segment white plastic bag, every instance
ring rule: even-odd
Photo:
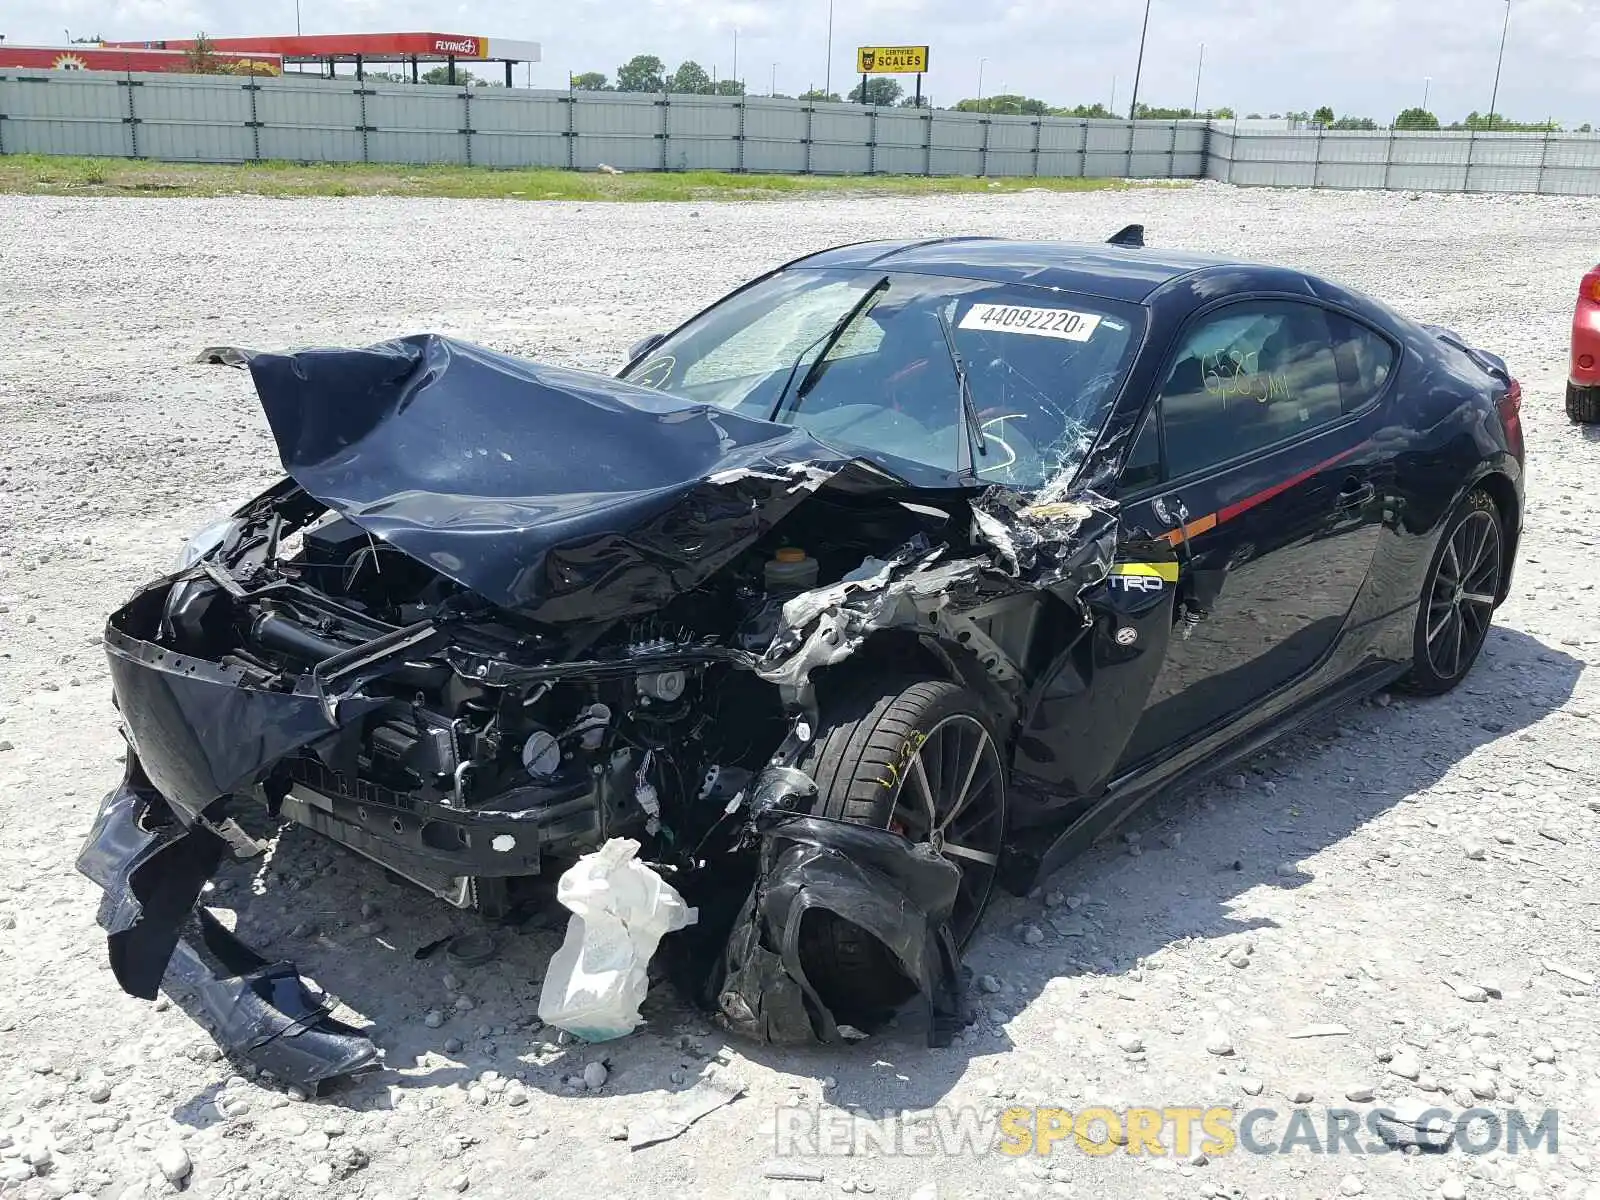
[[[698,911],[687,906],[680,895],[650,867],[635,860],[641,844],[636,840],[613,838],[569,868],[558,881],[557,899],[573,913],[563,944],[551,958],[544,978],[538,1012],[543,1021],[592,1043],[625,1036],[641,1023],[639,1009],[647,991],[647,966],[662,936],[695,923]]]

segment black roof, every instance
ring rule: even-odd
[[[1100,243],[1029,242],[979,237],[954,237],[931,240],[866,242],[822,251],[792,265],[810,267],[868,268],[936,274],[1055,288],[1138,303],[1169,281],[1209,268],[1242,265],[1236,260],[1157,248],[1133,248]]]

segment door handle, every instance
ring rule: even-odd
[[[1369,503],[1376,496],[1376,487],[1371,483],[1352,478],[1346,480],[1344,486],[1337,496],[1335,507],[1341,509],[1359,508]]]

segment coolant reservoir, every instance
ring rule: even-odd
[[[773,559],[765,563],[765,581],[768,592],[798,592],[814,587],[817,582],[820,568],[817,560],[807,556],[803,549],[792,547],[784,547],[777,550]]]

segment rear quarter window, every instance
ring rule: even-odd
[[[1389,341],[1366,326],[1340,313],[1329,311],[1327,315],[1329,334],[1339,378],[1343,412],[1350,413],[1364,408],[1382,392],[1394,367],[1396,354],[1394,347]]]

